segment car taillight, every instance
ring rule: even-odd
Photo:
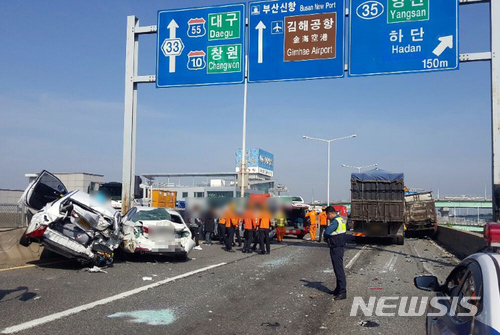
[[[41,226],[36,230],[26,235],[27,238],[40,238],[42,237],[44,233],[47,228],[47,226]]]
[[[149,228],[144,226],[142,226],[142,229],[143,233],[149,234]]]
[[[492,247],[500,247],[500,224],[489,222],[491,223],[487,223],[484,227],[484,237],[488,245]]]

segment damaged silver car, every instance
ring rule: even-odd
[[[88,263],[99,266],[110,265],[113,261],[114,250],[119,246],[122,240],[121,227],[121,214],[111,207],[82,191],[75,191],[69,192],[61,181],[52,174],[44,170],[39,174],[37,179],[29,185],[20,199],[20,203],[29,208],[33,215],[20,243],[25,246],[29,246],[33,241],[41,244],[47,249],[63,256],[77,260],[83,263]]]
[[[193,249],[195,243],[192,239],[192,235],[190,230],[179,213],[173,210],[164,208],[142,207],[134,207],[123,217],[123,242],[122,246],[123,250],[129,253],[141,253],[167,255],[171,255],[183,259],[187,258],[188,253]]]

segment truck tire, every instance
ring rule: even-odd
[[[355,236],[354,239],[355,243],[358,244],[363,244],[365,243],[365,239],[364,238],[359,236]]]

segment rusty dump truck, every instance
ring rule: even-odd
[[[433,235],[437,229],[437,216],[435,207],[435,203],[432,197],[432,192],[408,192],[405,196],[405,234],[410,235],[413,233],[424,233],[428,235]]]
[[[353,233],[356,242],[362,242],[366,238],[382,238],[396,244],[403,245],[404,241],[405,200],[404,179],[404,173],[393,173],[378,169],[374,169],[363,173],[351,173],[351,215],[350,220],[352,225]]]

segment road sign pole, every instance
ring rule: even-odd
[[[124,113],[124,134],[123,149],[122,182],[122,213],[126,213],[130,207],[133,199],[133,194],[135,179],[136,141],[137,89],[138,83],[153,83],[157,80],[154,75],[146,76],[138,76],[138,59],[139,35],[156,33],[157,26],[150,26],[140,27],[138,18],[133,15],[127,17],[126,57],[125,67],[125,90]]]
[[[500,0],[490,0],[491,26],[491,73],[492,95],[492,150],[493,164],[492,168],[493,178],[493,191],[492,195],[493,215],[493,220],[497,222],[500,218]]]
[[[125,82],[124,122],[123,158],[122,189],[122,213],[126,213],[130,207],[133,196],[135,167],[136,120],[137,96],[137,83],[134,82],[134,77],[137,76],[137,57],[138,37],[135,33],[135,29],[138,25],[139,21],[136,16],[127,16],[127,23],[126,57]]]
[[[331,205],[330,204],[330,181],[331,157],[330,149],[331,145],[331,141],[328,141],[328,157],[327,161],[328,166],[327,181],[327,206]]]
[[[241,176],[240,195],[243,198],[245,195],[245,189],[247,180],[246,175],[247,177],[246,158],[246,143],[247,111],[247,107],[248,85],[248,56],[245,56],[245,68],[244,91],[244,98],[243,113],[243,117],[242,154],[241,164],[240,171]]]

